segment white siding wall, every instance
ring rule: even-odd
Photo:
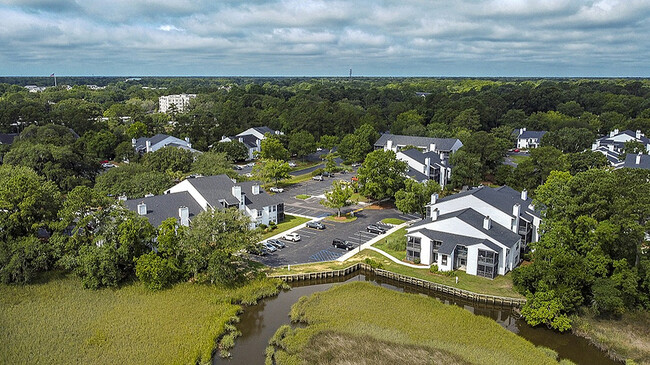
[[[188,192],[197,202],[203,209],[203,210],[207,210],[209,206],[208,202],[203,197],[190,183],[189,180],[185,180],[180,183],[165,191],[165,194],[171,193],[184,192]]]
[[[468,253],[467,260],[466,273],[473,275],[477,275],[478,257],[478,250],[481,249],[485,249],[485,245],[474,245],[468,247]]]

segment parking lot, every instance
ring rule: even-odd
[[[397,218],[405,220],[417,219],[417,215],[405,215],[393,208],[384,209],[365,209],[357,214],[358,219],[353,222],[345,223],[324,220],[320,221],[327,227],[323,230],[318,230],[304,227],[296,231],[301,237],[301,241],[295,242],[283,240],[287,247],[261,257],[256,256],[257,260],[269,266],[281,266],[293,264],[334,260],[348,251],[331,246],[333,239],[337,238],[349,241],[355,248],[377,236],[377,234],[367,232],[366,227],[370,224],[377,224],[388,230],[391,226],[380,222],[386,218]]]

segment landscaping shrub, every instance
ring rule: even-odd
[[[430,266],[429,271],[432,273],[438,273],[438,268],[437,264],[434,264]]]
[[[366,258],[365,261],[365,263],[369,265],[374,269],[383,269],[383,264],[376,261],[370,258]]]

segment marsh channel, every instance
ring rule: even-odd
[[[236,339],[235,346],[231,351],[232,357],[225,359],[220,358],[218,354],[214,355],[212,364],[264,364],[266,348],[270,339],[279,327],[290,322],[289,314],[291,307],[300,297],[326,290],[336,284],[357,281],[366,281],[382,287],[402,292],[423,294],[434,297],[447,304],[459,306],[477,315],[485,316],[494,320],[504,328],[524,338],[537,346],[547,347],[558,352],[560,358],[571,360],[577,364],[602,365],[611,365],[620,364],[607,356],[607,354],[589,343],[587,339],[568,333],[561,333],[542,327],[531,327],[522,319],[518,318],[511,307],[491,305],[467,301],[435,291],[403,283],[359,271],[344,277],[303,281],[289,283],[292,289],[282,291],[276,296],[261,300],[255,305],[246,307],[240,317],[240,321],[236,326],[243,335]]]

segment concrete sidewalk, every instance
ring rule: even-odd
[[[415,219],[401,224],[393,227],[384,234],[377,236],[361,245],[357,248],[348,252],[337,259],[337,261],[341,262],[345,261],[356,254],[365,249],[369,249],[377,252],[385,256],[395,263],[409,267],[416,268],[428,268],[428,265],[419,265],[407,263],[399,260],[385,252],[379,249],[372,246],[375,243],[379,242],[387,236],[397,231],[402,228],[407,226],[415,222],[419,221],[419,219]]]

